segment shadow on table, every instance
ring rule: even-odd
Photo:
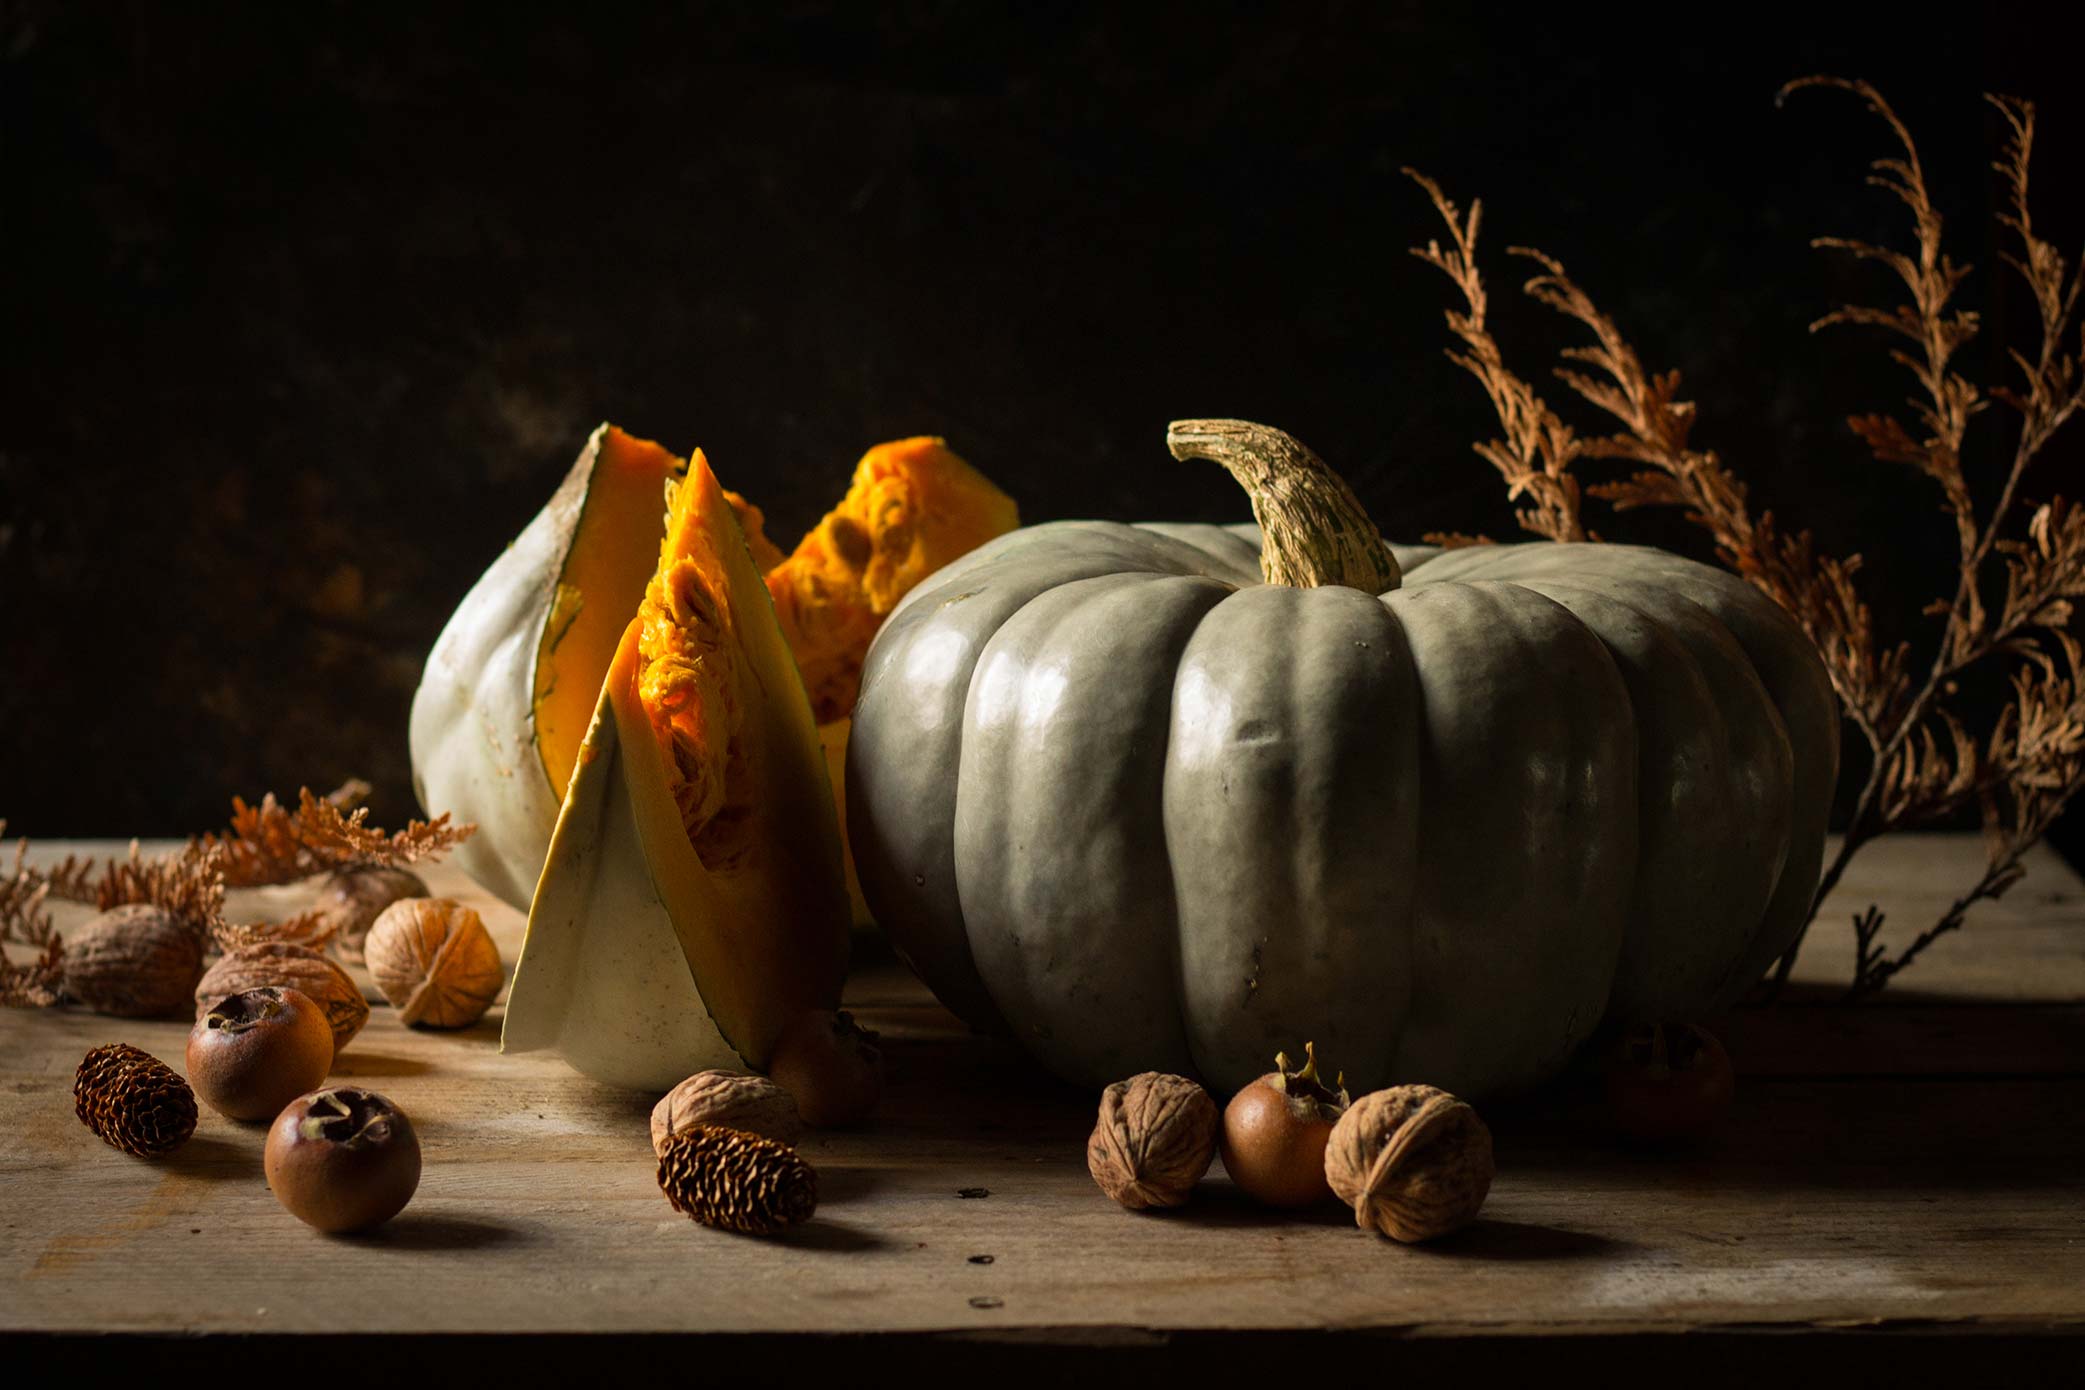
[[[885,1185],[885,1175],[873,1167],[828,1165],[822,1162],[817,1164],[818,1197],[821,1205],[844,1205],[867,1198]]]
[[[895,1243],[864,1229],[820,1218],[816,1218],[771,1237],[747,1237],[751,1239],[771,1240],[780,1244],[800,1249],[848,1253],[854,1253],[891,1248]]]
[[[261,1180],[263,1173],[263,1145],[266,1129],[256,1125],[254,1134],[243,1139],[209,1134],[196,1135],[180,1149],[160,1162],[171,1172],[209,1182],[237,1181],[246,1182]]]
[[[430,1070],[430,1064],[420,1060],[367,1051],[352,1046],[343,1052],[332,1070],[332,1077],[353,1079],[391,1077],[417,1076]]]
[[[2061,1080],[1966,1078],[1870,1080],[1740,1080],[1736,1104],[1717,1133],[1695,1146],[1657,1146],[1623,1142],[1608,1129],[1598,1107],[1588,1106],[1544,1116],[1522,1111],[1494,1130],[1500,1171],[1613,1195],[1639,1190],[1678,1194],[1928,1191],[2020,1191],[2072,1186],[2085,1151],[2085,1126],[2075,1117],[2073,1087]]]
[[[372,1231],[339,1237],[357,1244],[416,1252],[450,1250],[469,1251],[489,1249],[524,1240],[523,1232],[508,1225],[475,1217],[428,1214],[422,1215],[406,1212]]]
[[[1428,1253],[1447,1257],[1507,1261],[1542,1261],[1614,1256],[1628,1248],[1629,1243],[1590,1233],[1531,1223],[1481,1218],[1463,1230],[1417,1247]]]

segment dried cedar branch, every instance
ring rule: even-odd
[[[1879,646],[1874,615],[1855,589],[1861,557],[1820,554],[1808,532],[1782,533],[1770,513],[1751,513],[1743,485],[1714,455],[1690,443],[1694,406],[1678,398],[1678,374],[1647,372],[1623,334],[1551,256],[1515,248],[1540,266],[1526,293],[1588,329],[1592,344],[1569,350],[1558,377],[1621,427],[1607,437],[1576,438],[1504,363],[1484,324],[1485,290],[1475,263],[1476,207],[1465,221],[1433,182],[1414,174],[1450,228],[1455,246],[1414,252],[1452,278],[1469,309],[1448,319],[1467,350],[1454,358],[1486,386],[1508,440],[1480,447],[1518,497],[1585,458],[1642,464],[1633,475],[1584,488],[1618,508],[1676,506],[1713,535],[1720,560],[1789,610],[1816,643],[1836,690],[1870,750],[1869,770],[1838,852],[1822,876],[1811,917],[1861,846],[1884,834],[1979,807],[1985,828],[1986,870],[1940,919],[1891,957],[1879,944],[1883,918],[1873,907],[1854,919],[1858,963],[1848,993],[1857,997],[1881,988],[1943,934],[1959,928],[1973,904],[2000,896],[2021,876],[2023,857],[2085,782],[2085,670],[2068,626],[2085,587],[2085,513],[2057,496],[2031,509],[2023,538],[2011,533],[2023,475],[2085,401],[2085,328],[2079,321],[2081,272],[2035,232],[2028,197],[2035,109],[2024,100],[1990,96],[2009,133],[1996,169],[2005,180],[2009,203],[1998,219],[2021,247],[2004,258],[2027,283],[2040,319],[2037,350],[2010,354],[2022,382],[1983,390],[1955,369],[1956,356],[1978,331],[1977,315],[1953,304],[1970,268],[1952,261],[1910,130],[1868,83],[1813,76],[1782,89],[1832,88],[1859,95],[1891,131],[1898,153],[1873,162],[1870,182],[1892,193],[1912,215],[1912,250],[1902,251],[1840,237],[1815,241],[1885,267],[1902,286],[1904,301],[1888,307],[1841,305],[1812,325],[1875,327],[1902,341],[1889,354],[1919,385],[1907,420],[1879,412],[1852,416],[1847,423],[1878,461],[1914,469],[1938,485],[1957,536],[1959,565],[1953,595],[1930,606],[1944,620],[1929,671],[1914,679],[1908,643]],[[1995,504],[1980,513],[1962,459],[1972,423],[1995,400],[2019,416],[2019,431]],[[1966,671],[1990,664],[2009,668],[2013,697],[1989,732],[1979,738],[1949,703]],[[1521,515],[1525,529],[1559,537],[1578,526],[1575,484],[1537,497],[1571,498],[1569,526]],[[2003,566],[2003,595],[1991,610],[1992,560]],[[1801,939],[1778,963],[1774,986],[1786,980]]]
[[[27,839],[18,842],[12,867],[0,884],[0,1006],[47,1008],[61,1002],[64,948],[45,903],[51,892],[47,878],[26,866]],[[4,947],[7,942],[29,947],[35,953],[25,962],[12,961]],[[0,819],[0,837],[4,837],[6,822]]]
[[[323,951],[340,929],[339,920],[330,920],[324,912],[313,910],[298,914],[277,923],[244,923],[220,925],[212,934],[212,940],[218,949],[228,953],[248,946],[277,941]]]
[[[197,843],[223,851],[226,882],[235,887],[285,883],[352,865],[399,867],[440,857],[475,831],[475,825],[452,825],[446,813],[430,821],[411,821],[404,830],[389,834],[366,824],[368,809],[358,804],[369,791],[367,783],[352,780],[322,799],[301,788],[296,810],[287,809],[270,793],[256,806],[234,797],[232,823],[225,835],[203,835]]]
[[[1585,445],[1526,382],[1508,370],[1487,322],[1488,296],[1474,261],[1483,205],[1474,200],[1465,217],[1434,180],[1408,167],[1403,172],[1427,193],[1454,243],[1445,251],[1435,239],[1410,253],[1446,274],[1464,297],[1464,312],[1447,311],[1446,322],[1465,347],[1447,355],[1479,381],[1493,405],[1505,437],[1478,443],[1474,449],[1507,481],[1509,501],[1525,499],[1531,504],[1515,511],[1522,529],[1560,542],[1594,539],[1582,526],[1579,485],[1569,472]],[[1425,539],[1449,546],[1477,543],[1478,538],[1440,532]]]

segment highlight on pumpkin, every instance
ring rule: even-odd
[[[802,540],[787,559],[764,568],[780,626],[802,674],[817,722],[824,725],[852,714],[868,649],[880,625],[908,591],[930,573],[1020,524],[1015,502],[937,438],[917,437],[874,446],[858,462],[848,494]],[[757,562],[763,551],[778,553],[762,532],[759,510],[735,501]]]
[[[670,509],[658,567],[638,609],[640,667],[637,682],[638,697],[669,765],[671,788],[686,834],[706,867],[714,871],[733,868],[746,852],[745,828],[757,779],[752,742],[742,737],[749,692],[744,687],[748,674],[739,648],[727,572],[719,544],[732,539],[729,520],[704,507],[705,490],[683,485],[670,489]],[[698,449],[693,468],[706,468]]]

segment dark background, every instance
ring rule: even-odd
[[[1242,519],[1245,506],[1214,467],[1171,462],[1162,427],[1180,414],[1246,415],[1291,429],[1346,471],[1389,535],[1453,528],[1513,534],[1501,485],[1468,446],[1495,429],[1480,389],[1442,356],[1451,286],[1404,252],[1440,230],[1401,164],[1484,200],[1497,328],[1523,375],[1538,376],[1572,335],[1521,295],[1506,245],[1532,241],[1563,258],[1656,364],[1684,371],[1710,443],[1749,481],[1755,502],[1868,559],[1867,588],[1893,636],[1924,633],[1918,606],[1953,586],[1952,536],[1930,483],[1869,461],[1842,417],[1899,405],[1910,387],[1871,336],[1804,331],[1832,303],[1889,294],[1883,273],[1806,249],[1822,231],[1904,242],[1902,211],[1860,178],[1888,135],[1850,96],[1809,93],[1776,112],[1774,88],[1813,70],[1875,79],[1914,128],[1986,327],[1963,366],[1993,381],[2003,342],[2032,330],[2030,302],[1998,267],[1989,161],[2001,136],[1979,93],[2008,90],[2043,102],[2038,221],[2068,251],[2084,238],[2085,105],[2075,55],[2042,29],[2051,6],[1772,11],[1746,7],[1534,19],[1446,5],[1143,6],[782,5],[561,13],[300,3],[198,16],[188,6],[6,4],[0,30],[4,364],[0,416],[0,810],[32,835],[182,834],[220,822],[230,796],[369,777],[383,824],[412,811],[404,724],[421,660],[453,604],[545,499],[596,421],[708,453],[723,479],[763,503],[784,546],[834,500],[864,447],[906,433],[942,433],[1041,520],[1078,515]],[[1604,533],[1707,552],[1674,518],[1591,513]],[[1994,410],[1973,439],[1972,467],[1989,495],[2011,425]],[[2026,491],[2045,497],[2080,456],[2076,426]]]

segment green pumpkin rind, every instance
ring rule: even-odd
[[[1524,1087],[1552,1075],[1604,1017],[1684,1017],[1730,1002],[1783,950],[1808,912],[1837,762],[1837,708],[1817,656],[1787,614],[1732,575],[1654,550],[1601,544],[1392,549],[1407,575],[1391,594],[1262,585],[1255,528],[1070,522],[1031,527],[995,541],[924,582],[888,620],[869,656],[848,756],[848,817],[866,897],[892,941],[942,999],[976,1026],[1009,1030],[1059,1075],[1091,1085],[1144,1068],[1188,1072],[1233,1088],[1260,1074],[1273,1050],[1311,1036],[1364,1087],[1420,1080],[1476,1096]]]

